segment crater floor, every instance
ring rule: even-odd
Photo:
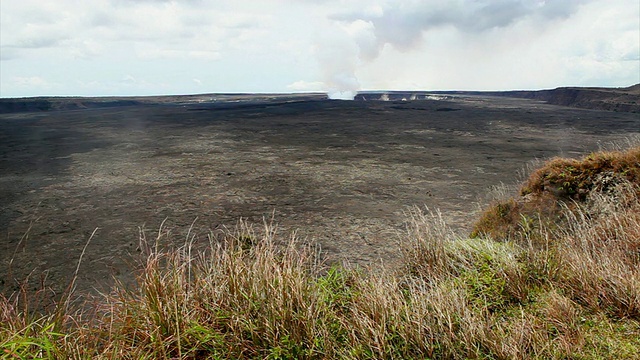
[[[141,230],[153,238],[163,220],[176,242],[184,241],[191,226],[199,241],[207,242],[207,234],[235,225],[241,217],[257,224],[272,216],[283,233],[297,232],[302,241],[318,243],[329,257],[357,264],[392,263],[397,260],[406,211],[414,206],[438,208],[456,231],[467,232],[479,207],[487,202],[491,186],[516,182],[530,161],[555,156],[577,156],[597,149],[602,144],[640,135],[640,119],[637,114],[575,109],[548,105],[534,100],[465,96],[415,101],[331,101],[314,97],[270,98],[246,96],[240,99],[229,98],[166,102],[147,98],[144,103],[98,108],[0,114],[0,290],[8,294],[16,289],[17,280],[30,276],[35,280],[46,274],[46,281],[59,291],[66,286],[77,265],[77,261],[91,233],[98,227],[80,266],[78,289],[103,288],[114,278],[131,279],[131,254],[135,254]]]

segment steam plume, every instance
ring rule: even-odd
[[[534,21],[538,24],[545,25],[556,19],[564,19],[574,13],[579,4],[578,0],[555,1],[507,0],[449,1],[433,0],[429,1],[399,0],[388,2],[381,6],[373,6],[361,11],[334,14],[330,18],[339,30],[336,43],[322,45],[318,57],[324,76],[324,83],[330,97],[353,98],[361,87],[355,72],[361,63],[375,60],[384,46],[389,45],[399,51],[415,51],[423,42],[425,33],[433,29],[447,26],[455,28],[459,32],[476,34],[492,30],[505,31],[515,24],[526,19]]]

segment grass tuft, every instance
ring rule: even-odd
[[[403,264],[396,270],[353,269],[323,261],[314,247],[304,246],[294,237],[283,240],[270,222],[258,227],[241,221],[235,229],[201,239],[192,233],[179,242],[163,229],[151,240],[142,232],[135,284],[116,284],[110,292],[81,304],[71,289],[50,308],[40,306],[36,297],[26,297],[26,287],[8,297],[0,296],[0,358],[103,359],[139,358],[146,359],[415,359],[436,358],[459,359],[567,359],[634,358],[640,351],[640,212],[638,165],[638,149],[590,155],[582,160],[553,160],[526,181],[524,195],[489,206],[476,225],[475,238],[463,238],[451,231],[439,212],[417,209],[409,210],[407,231],[403,237]],[[576,168],[563,178],[571,183],[559,192],[556,179],[569,166]],[[51,296],[43,289],[39,295],[46,300]]]

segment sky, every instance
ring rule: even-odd
[[[640,0],[235,0],[1,0],[0,5],[0,97],[47,96],[86,96],[188,94],[223,92],[292,92],[323,91],[336,98],[350,98],[359,90],[497,90],[553,88],[561,86],[629,86],[640,82]]]

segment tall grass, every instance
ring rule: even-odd
[[[580,206],[577,211],[566,211],[567,225],[559,231],[562,243],[558,245],[561,249],[558,254],[560,285],[580,303],[592,309],[601,309],[618,317],[640,319],[640,204],[636,195],[637,189],[632,188],[628,183],[618,184],[613,194],[593,194],[588,204]]]
[[[162,230],[153,238],[141,237],[139,264],[134,285],[116,284],[111,291],[81,304],[66,297],[52,309],[43,313],[33,311],[24,291],[0,299],[0,354],[3,358],[194,359],[330,359],[334,358],[373,359],[477,358],[494,359],[634,358],[640,353],[640,209],[637,184],[625,179],[604,189],[592,189],[584,201],[565,202],[551,220],[541,218],[534,225],[523,220],[514,236],[465,238],[452,232],[439,213],[415,208],[408,213],[408,227],[403,237],[403,264],[396,270],[353,269],[324,261],[314,247],[304,246],[293,236],[283,240],[270,222],[256,227],[240,221],[238,227],[200,240],[192,233],[177,247],[171,247],[170,233]]]

